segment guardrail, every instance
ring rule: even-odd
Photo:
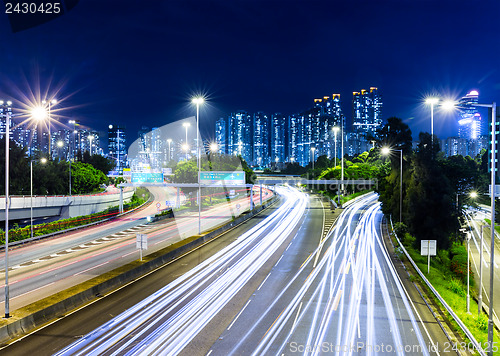
[[[455,314],[453,310],[440,295],[436,289],[432,285],[425,276],[420,270],[407,251],[402,243],[399,239],[394,229],[392,221],[392,217],[390,217],[390,221],[392,230],[396,239],[404,253],[408,259],[419,275],[436,297],[441,303],[459,326],[465,334],[474,345],[475,348],[481,355],[486,356],[486,354],[478,341],[474,337],[470,331],[457,315]]]

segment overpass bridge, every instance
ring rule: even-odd
[[[62,219],[91,214],[102,211],[110,207],[119,205],[121,196],[124,201],[130,201],[134,192],[133,188],[123,189],[123,193],[118,189],[111,191],[96,194],[86,195],[58,196],[33,196],[33,199],[29,196],[10,196],[9,220],[21,220],[30,219],[31,213],[31,207],[33,202],[33,219],[41,218],[54,217]],[[5,221],[5,197],[0,197],[0,221]]]

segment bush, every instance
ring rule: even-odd
[[[485,314],[481,313],[477,319],[476,321],[478,329],[479,329],[486,332],[488,329],[488,318]]]
[[[467,294],[466,293],[462,284],[460,281],[452,278],[449,283],[448,285],[448,289],[462,297],[463,297]]]
[[[452,255],[450,266],[450,269],[453,274],[463,282],[465,283],[467,278],[467,272],[469,273],[470,283],[473,284],[474,282],[473,276],[473,272],[469,265],[467,267],[467,249],[463,245],[455,242],[450,250],[450,254]]]
[[[398,237],[402,238],[408,233],[408,229],[406,225],[405,224],[401,222],[398,222],[394,224],[394,230]]]
[[[437,262],[441,264],[444,268],[449,269],[450,269],[450,265],[451,261],[450,262],[449,254],[447,250],[438,250],[437,255]]]
[[[406,246],[410,247],[415,248],[415,241],[416,241],[415,237],[414,237],[408,233],[407,232],[404,236],[403,240],[403,244]]]

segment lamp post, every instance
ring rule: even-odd
[[[213,153],[217,153],[218,151],[218,144],[214,142],[215,143],[211,143],[209,147],[210,148],[210,152]]]
[[[490,178],[491,192],[491,237],[490,270],[490,295],[489,300],[490,300],[488,324],[488,344],[489,346],[488,355],[493,356],[493,330],[494,326],[493,319],[493,304],[492,306],[494,290],[493,284],[494,282],[494,269],[495,229],[494,231],[495,223],[495,203],[496,187],[495,162],[496,154],[495,156],[496,142],[496,102],[492,102],[491,104],[482,104],[476,103],[473,105],[480,107],[486,107],[491,109],[491,169],[490,167],[491,174]],[[447,109],[459,108],[454,101],[448,101],[443,103],[443,107]]]
[[[334,165],[336,168],[337,152],[337,134],[340,129],[338,129],[340,128],[336,126],[332,129],[334,133]]]
[[[470,274],[469,269],[470,247],[470,243],[471,233],[469,232],[467,232],[467,298],[466,303],[467,309],[467,313],[470,314],[470,292],[469,294],[470,286]]]
[[[201,234],[201,184],[199,180],[200,179],[201,169],[201,158],[200,143],[199,120],[199,107],[204,101],[205,100],[201,97],[197,97],[199,98],[193,98],[192,101],[196,106],[196,112],[197,134],[197,144],[198,166],[198,174],[199,172],[198,179],[198,199],[199,221],[199,225],[198,223],[199,230],[199,234]]]
[[[61,155],[61,149],[64,145],[64,142],[62,141],[57,141],[56,146],[57,144],[58,150],[57,154],[59,159],[60,159]]]
[[[402,149],[391,149],[387,147],[383,147],[381,151],[382,155],[386,155],[390,154],[390,151],[399,151],[400,153],[400,197],[399,210],[400,212],[399,221],[402,222],[402,191],[403,163],[403,153]]]
[[[494,264],[495,232],[494,228],[495,224],[495,197],[496,189],[495,185],[496,181],[495,172],[495,147],[496,139],[495,135],[496,131],[496,101],[491,104],[476,104],[476,106],[488,107],[491,108],[492,113],[491,154],[491,245],[490,275],[490,302],[488,326],[488,342],[489,348],[488,352],[490,356],[493,356],[493,330],[494,326],[493,319],[493,299],[494,285],[493,287],[494,279]]]
[[[311,148],[312,154],[312,167],[313,174],[314,176],[314,171],[315,155],[314,157],[315,149],[317,148],[313,147]]]
[[[10,307],[9,302],[9,293],[8,272],[9,230],[9,207],[10,203],[9,192],[9,151],[10,129],[10,122],[12,106],[12,101],[7,101],[5,105],[3,101],[0,101],[0,106],[2,106],[6,118],[5,135],[6,140],[5,149],[5,290],[5,318],[10,318],[9,311]]]
[[[431,109],[431,138],[432,148],[433,146],[433,138],[434,134],[433,127],[434,106],[435,105],[439,102],[439,99],[434,97],[430,97],[425,100],[426,105],[427,104],[430,105]]]
[[[72,151],[73,151],[71,156],[70,157],[74,158],[75,153],[76,149],[76,137],[75,139],[76,134],[76,130],[75,125],[76,127],[76,121],[74,120],[69,120],[68,122],[69,124],[73,124],[73,147]]]
[[[42,102],[44,105],[48,103],[48,148],[49,158],[52,158],[51,145],[51,104],[55,105],[56,103],[57,105],[57,100],[55,99],[53,99],[48,101],[44,100]]]
[[[482,283],[483,265],[482,267],[483,261],[483,229],[484,225],[481,225],[480,234],[481,234],[480,239],[480,278],[479,276],[480,281],[479,288],[478,307],[478,317],[481,313],[482,307]]]
[[[90,135],[89,134],[88,139],[90,142],[89,141],[89,146],[90,156],[92,156],[92,145],[94,137],[95,136]]]
[[[31,160],[30,163],[30,222],[31,238],[33,238],[33,189],[33,161],[35,160]],[[48,160],[44,157],[40,159],[40,163],[45,164]]]
[[[170,139],[167,139],[168,147],[168,160],[170,163],[171,157],[171,147],[172,139],[168,138]]]
[[[188,128],[190,127],[190,123],[186,122],[185,124],[184,122],[182,126],[185,128],[186,137],[185,142],[187,148],[188,146]],[[188,149],[186,149],[186,161],[188,161]]]
[[[342,183],[341,186],[342,196],[344,193],[344,147],[344,118],[342,115],[341,120],[341,179]],[[339,203],[341,206],[340,200],[340,196],[339,199]]]

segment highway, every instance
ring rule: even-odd
[[[482,263],[483,272],[482,283],[483,281],[482,296],[483,303],[488,306],[490,305],[490,272],[491,230],[484,220],[485,218],[490,219],[490,214],[479,211],[468,209],[465,213],[466,220],[469,227],[468,231],[472,232],[470,243],[470,251],[471,265],[473,270],[476,283],[476,289],[479,288],[481,235],[481,226],[483,226],[483,265]],[[496,312],[500,307],[500,275],[499,266],[500,260],[495,257],[494,272],[494,300],[493,304],[495,320],[498,324],[499,320]],[[500,239],[496,232],[495,247],[495,255],[500,257]],[[477,313],[477,310],[470,310],[474,313]]]
[[[41,350],[57,350],[68,344],[58,355],[136,355],[175,354],[188,355],[293,354],[297,352],[308,355],[339,351],[343,354],[376,354],[383,350],[401,354],[440,354],[448,339],[408,280],[398,277],[384,246],[380,207],[373,193],[346,207],[332,230],[323,227],[336,216],[325,210],[318,199],[285,190],[280,193],[286,198],[280,207],[252,227],[236,229],[232,233],[233,242],[203,259],[199,256],[186,265],[182,258],[170,266],[170,273],[150,296],[140,299],[129,293],[118,297],[118,292],[47,327],[6,349],[10,355],[28,354],[36,349],[39,355],[49,354]],[[108,310],[101,306],[109,297],[129,302],[122,306],[110,305],[110,320],[97,327],[103,316],[91,313],[91,309]],[[129,299],[142,300],[134,305]]]
[[[139,258],[139,253],[135,245],[136,233],[148,234],[148,249],[145,254],[151,253],[187,237],[198,234],[198,213],[186,211],[175,213],[176,218],[149,224],[146,217],[157,213],[156,203],[174,199],[171,192],[155,186],[151,190],[155,198],[154,202],[138,211],[106,223],[61,235],[56,237],[13,249],[9,253],[9,272],[10,306],[11,311],[21,307],[104,273]],[[202,228],[206,230],[217,226],[248,209],[249,205],[249,198],[241,198],[230,202],[220,204],[202,212]],[[0,294],[0,302],[3,310],[4,302],[4,293]],[[271,193],[266,190],[264,199],[271,198]],[[257,204],[260,198],[256,193],[253,201]],[[0,279],[4,282],[4,269],[0,273]],[[0,260],[4,260],[4,251],[0,255]],[[3,291],[4,283],[0,287]]]

